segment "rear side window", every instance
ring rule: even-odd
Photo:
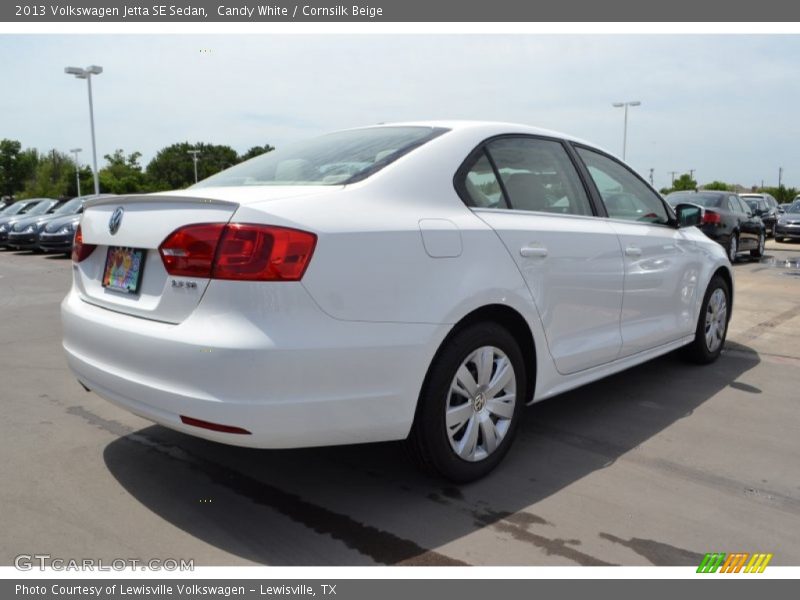
[[[443,128],[421,127],[406,127],[377,127],[336,132],[264,154],[223,171],[196,184],[193,188],[228,186],[294,185],[339,185],[352,183],[363,180],[408,153],[449,130]]]
[[[637,177],[632,171],[620,163],[598,152],[579,147],[577,150],[587,167],[611,218],[660,224],[666,224],[670,222],[667,210],[660,197]]]
[[[509,208],[495,172],[485,152],[481,151],[464,177],[464,189],[467,196],[466,202],[469,206],[487,208]]]
[[[562,144],[556,141],[529,137],[507,137],[488,141],[467,170],[462,183],[464,199],[468,205],[478,207],[499,208],[560,214],[592,215],[592,209],[585,191],[573,164]]]

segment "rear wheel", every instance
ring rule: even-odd
[[[732,233],[729,238],[727,249],[727,254],[730,262],[733,263],[735,262],[738,251],[738,236],[736,233]]]
[[[698,321],[694,340],[686,349],[687,358],[699,364],[707,364],[713,362],[719,357],[725,342],[729,320],[730,290],[726,280],[717,274],[711,280],[705,294]]]
[[[496,323],[479,323],[463,329],[446,342],[432,364],[421,393],[414,424],[406,445],[418,466],[456,482],[468,482],[484,476],[501,461],[512,443],[526,395],[525,363],[518,343],[506,329]]]
[[[751,256],[756,258],[760,258],[764,255],[766,234],[762,231],[759,235],[758,244],[757,248],[750,251]]]

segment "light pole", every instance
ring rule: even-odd
[[[198,157],[200,154],[200,150],[191,150],[186,152],[192,155],[193,162],[194,166],[194,175],[195,183],[198,183],[198,172],[197,167],[198,161]]]
[[[624,162],[626,155],[627,130],[628,114],[628,108],[641,105],[641,101],[627,101],[625,102],[617,102],[612,104],[613,107],[624,108],[624,121],[623,144],[623,149],[622,158]]]
[[[74,148],[69,151],[75,155],[76,173],[77,196],[81,196],[80,184],[80,180],[79,161],[78,154],[83,150],[80,148]]]
[[[99,194],[99,181],[97,165],[97,161],[95,137],[95,131],[93,113],[93,105],[91,81],[91,75],[100,75],[103,71],[102,66],[92,65],[84,69],[73,67],[66,67],[64,71],[68,74],[74,75],[78,79],[87,79],[90,116],[91,137],[92,141],[93,166],[94,188],[95,194]]]

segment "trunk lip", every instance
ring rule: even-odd
[[[84,211],[92,207],[112,205],[126,205],[159,202],[170,202],[198,204],[207,204],[236,207],[240,204],[234,201],[195,196],[185,196],[173,195],[165,193],[157,193],[153,194],[138,194],[99,198],[87,201],[84,207]]]

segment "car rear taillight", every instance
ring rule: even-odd
[[[267,281],[297,281],[301,279],[311,259],[316,243],[316,235],[303,231],[275,226],[252,224],[231,224],[214,223],[185,226],[169,235],[159,248],[164,266],[170,275],[232,280]]]
[[[170,275],[179,276],[207,278],[211,276],[214,258],[219,240],[225,227],[225,223],[211,223],[191,225],[182,227],[171,233],[159,247],[159,252],[166,270]]]
[[[74,235],[72,253],[71,255],[73,262],[78,263],[84,260],[90,256],[96,247],[96,245],[83,243],[82,231],[80,225],[78,225]]]
[[[713,211],[705,210],[702,220],[703,224],[720,224],[722,220],[720,214]]]

